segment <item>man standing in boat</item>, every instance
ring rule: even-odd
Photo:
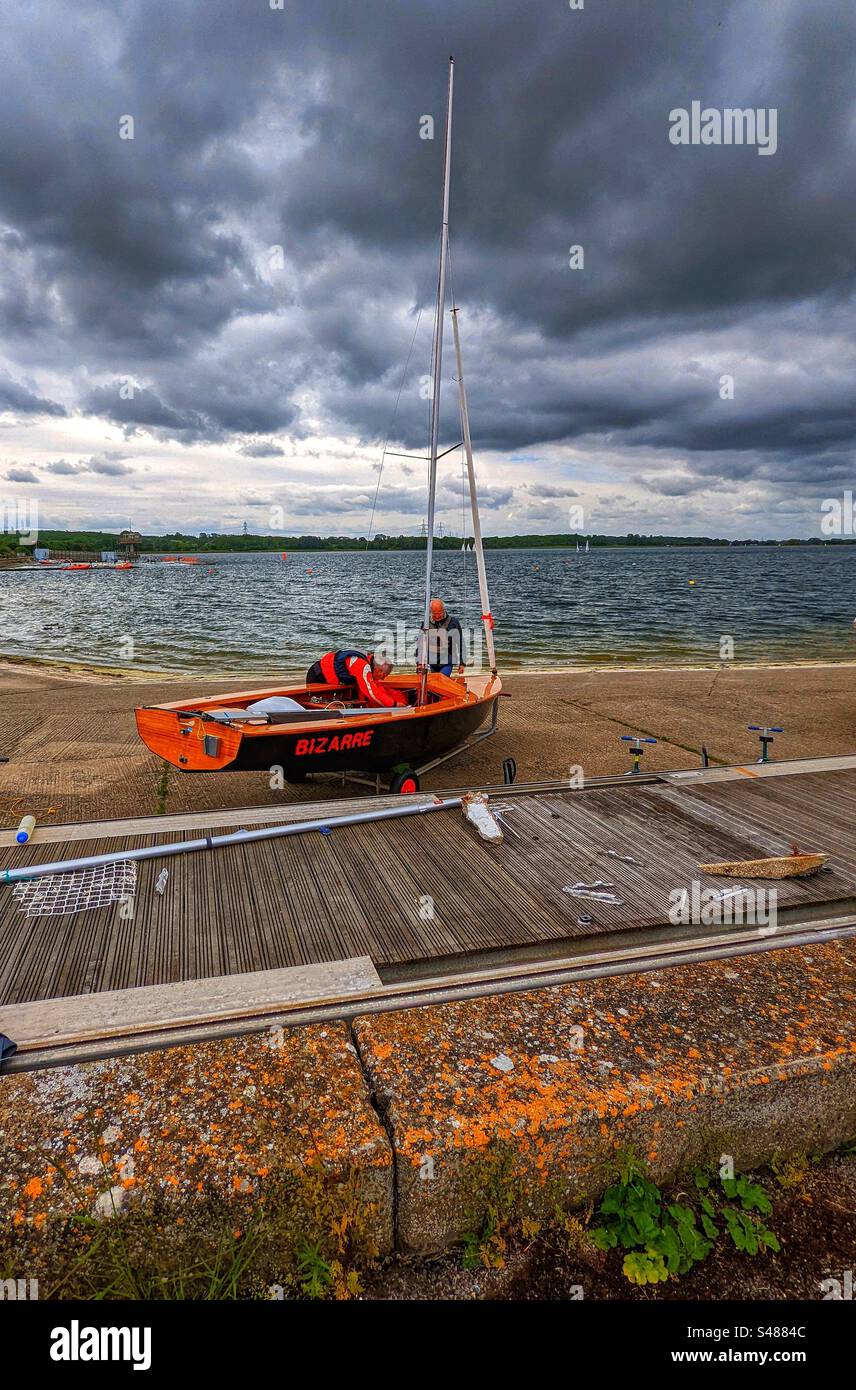
[[[438,598],[432,598],[430,605],[430,614],[431,620],[428,635],[429,670],[449,677],[455,667],[459,675],[463,673],[466,659],[461,625],[458,619],[448,613],[444,602]]]
[[[329,651],[309,668],[306,678],[306,684],[324,684],[348,688],[353,686],[367,707],[391,707],[408,704],[405,693],[385,684],[393,666],[386,658],[378,657],[372,652],[365,654],[355,650]]]

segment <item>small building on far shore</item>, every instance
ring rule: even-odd
[[[32,552],[32,559],[38,563],[63,561],[75,563],[115,563],[119,561],[128,561],[137,559],[142,538],[141,534],[127,528],[119,534],[112,548],[100,551],[88,550],[76,547],[63,549],[58,549],[53,547],[35,546]]]
[[[140,533],[127,529],[121,532],[119,536],[116,549],[120,559],[129,560],[137,557],[142,538]]]

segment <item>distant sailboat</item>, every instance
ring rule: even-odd
[[[590,549],[589,541],[587,538],[585,546],[585,553],[588,554]]]

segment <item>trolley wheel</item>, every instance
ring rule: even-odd
[[[420,784],[418,776],[415,772],[409,770],[400,773],[393,779],[390,785],[390,789],[391,793],[410,794],[417,793],[420,789]]]

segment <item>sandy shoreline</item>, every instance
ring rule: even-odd
[[[515,759],[519,781],[569,777],[573,768],[591,776],[629,771],[630,759],[622,735],[639,733],[658,741],[647,746],[642,766],[652,769],[699,767],[704,747],[713,763],[748,763],[758,757],[757,734],[749,733],[747,724],[784,725],[772,749],[777,759],[856,753],[856,685],[852,662],[788,665],[688,667],[526,669],[504,673],[497,735],[424,777],[425,788],[501,783],[503,759]],[[327,780],[272,790],[266,773],[183,774],[152,755],[137,736],[133,708],[176,698],[177,685],[189,697],[276,684],[287,679],[281,672],[259,678],[237,674],[198,678],[0,657],[0,770],[0,825],[8,827],[29,810],[48,823],[313,800],[354,794],[353,786]]]
[[[169,671],[152,668],[110,666],[91,662],[53,659],[0,653],[0,671],[7,667],[32,667],[44,672],[47,677],[54,673],[73,676],[80,679],[113,679],[131,682],[168,681],[280,681],[285,683],[303,679],[305,672],[285,669],[276,675],[258,671],[238,672],[218,671],[195,674],[188,671]],[[501,667],[501,676],[542,676],[549,677],[573,674],[630,674],[736,670],[757,671],[773,671],[795,669],[833,669],[856,666],[856,657],[842,658],[838,660],[796,659],[773,662],[728,661],[724,662],[670,664],[653,662],[624,665],[589,663],[544,666],[516,665]]]

